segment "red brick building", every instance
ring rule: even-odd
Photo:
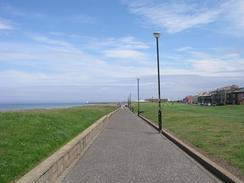
[[[193,103],[193,97],[191,96],[186,96],[183,100],[184,103],[191,104]]]

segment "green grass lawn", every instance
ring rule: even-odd
[[[42,160],[51,154],[85,129],[102,116],[116,109],[115,107],[109,106],[90,106],[88,107],[81,107],[65,109],[39,110],[16,112],[0,112],[0,182],[3,183],[12,181],[21,176]]]
[[[224,160],[240,170],[242,177],[244,174],[244,105],[222,106],[211,107],[203,106],[179,104],[162,104],[163,110],[163,127],[172,132],[181,139],[183,139],[189,142],[198,148],[202,149],[204,151],[209,155],[216,158]],[[157,122],[157,108],[158,104],[154,103],[143,103],[141,105],[142,115],[155,122]],[[135,111],[137,111],[135,103]]]

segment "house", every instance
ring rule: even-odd
[[[237,94],[237,100],[236,104],[240,104],[244,105],[244,87],[242,88],[241,88],[233,93]]]
[[[239,104],[238,103],[238,93],[237,92],[238,90],[234,91],[232,91],[227,93],[226,100],[226,104],[233,105]]]
[[[192,97],[192,103],[194,104],[198,104],[198,97],[200,96],[196,95]]]
[[[192,104],[193,102],[193,97],[191,96],[187,96],[183,99],[183,103]]]
[[[211,105],[212,103],[211,95],[207,92],[203,92],[199,94],[198,99],[198,103],[202,105]]]
[[[243,104],[244,106],[244,87],[240,89],[238,85],[231,85],[229,86],[218,88],[215,90],[208,92],[206,92],[198,93],[198,95],[192,96],[188,96],[183,99],[183,102],[186,103],[194,104],[209,105],[219,105],[232,104],[230,105]]]
[[[214,105],[218,105],[219,99],[220,98],[217,90],[213,90],[215,91],[210,91],[209,94],[211,97],[211,104]]]
[[[228,86],[220,88],[219,88],[214,91],[209,92],[209,93],[211,97],[211,101],[212,105],[220,105],[231,104],[236,101],[234,100],[235,96],[235,95],[231,94],[235,91],[239,89],[239,86],[235,85],[230,85],[232,86]]]

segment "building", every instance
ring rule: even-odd
[[[238,89],[237,91],[229,92],[227,93],[226,100],[226,104],[233,105],[239,104],[238,103],[238,92],[237,94]]]
[[[193,102],[193,97],[191,96],[187,96],[183,99],[183,103],[192,104]]]
[[[239,104],[244,105],[244,87],[242,88],[241,88],[233,93],[237,94],[237,100],[236,104]]]
[[[216,90],[209,92],[209,94],[211,97],[211,101],[212,105],[219,105],[232,104],[236,104],[235,99],[236,96],[233,94],[232,93],[240,88],[238,87],[240,86],[234,85],[230,85],[232,86],[228,86],[216,89]]]
[[[214,91],[198,93],[200,94],[193,96],[188,96],[183,99],[184,104],[185,103],[192,104],[211,105],[221,105],[230,104],[228,105],[244,104],[244,87],[240,89],[238,85],[229,85],[231,86],[222,87],[215,90]]]
[[[196,95],[192,97],[192,104],[198,104],[198,97],[200,96]]]
[[[206,92],[202,92],[204,93],[200,93],[198,97],[198,104],[205,105],[212,105],[212,99],[210,93]]]

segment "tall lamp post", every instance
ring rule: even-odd
[[[139,106],[140,108],[139,103],[139,97],[140,99],[139,94],[139,80],[141,79],[137,78],[137,85],[138,99],[138,117],[140,113],[140,111]]]
[[[159,44],[160,32],[154,32],[153,34],[156,39],[157,55],[157,64],[158,80],[158,119],[159,131],[163,130],[162,129],[162,117],[161,104],[161,100],[160,85],[160,73],[159,58]]]

